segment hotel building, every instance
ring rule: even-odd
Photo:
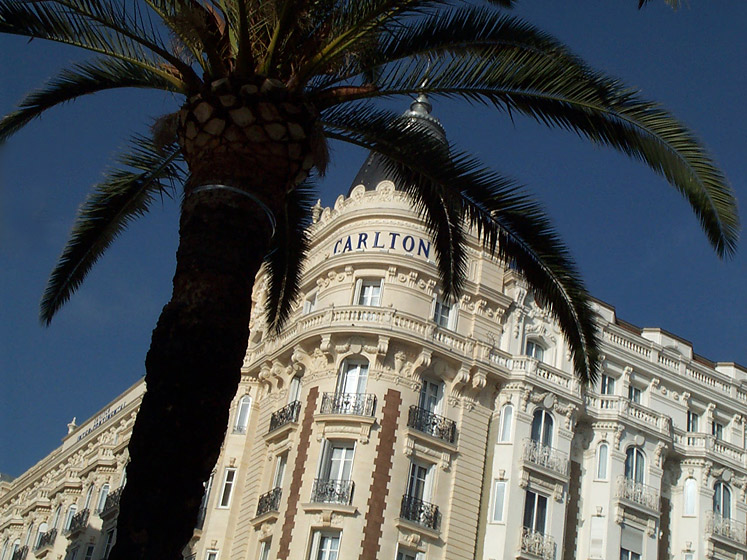
[[[368,158],[349,192],[329,208],[313,207],[313,244],[303,278],[303,297],[283,333],[270,336],[259,313],[254,314],[248,350],[219,461],[206,487],[199,523],[183,555],[198,560],[465,560],[696,559],[747,560],[747,457],[745,425],[747,418],[747,370],[732,363],[714,363],[695,355],[689,342],[656,328],[637,328],[618,319],[612,306],[595,302],[603,351],[603,374],[597,386],[582,387],[574,377],[569,351],[558,328],[521,276],[485,251],[475,236],[468,235],[468,280],[458,302],[442,299],[432,245],[423,222],[373,158]],[[83,424],[71,423],[61,446],[16,479],[0,482],[0,560],[101,560],[114,543],[118,498],[126,480],[127,442],[145,387],[140,381]],[[440,126],[421,100],[406,115]],[[265,295],[261,274],[252,298],[259,307]]]

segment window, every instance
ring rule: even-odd
[[[432,312],[433,321],[439,326],[447,329],[454,330],[456,326],[457,310],[456,306],[453,302],[445,300],[439,295],[434,298]]]
[[[425,557],[423,553],[416,551],[405,549],[400,548],[397,553],[396,560],[425,560]]]
[[[38,548],[41,539],[44,534],[49,530],[48,527],[48,523],[44,522],[40,524],[34,544],[34,548]],[[2,559],[2,556],[0,556],[0,559]]]
[[[225,471],[219,507],[220,508],[226,508],[230,505],[232,490],[234,484],[236,472],[236,468],[226,468]]]
[[[113,528],[106,532],[106,538],[103,556],[102,555],[102,560],[106,560],[108,557],[112,547],[113,547],[115,541],[116,529]]]
[[[642,556],[638,553],[632,552],[624,548],[621,548],[620,559],[621,560],[640,560]]]
[[[689,478],[685,480],[683,492],[684,508],[684,515],[693,516],[696,514],[696,506],[697,484],[696,480],[693,478]]]
[[[357,305],[368,306],[373,306],[377,307],[381,305],[381,296],[383,283],[383,279],[359,279],[356,283],[356,291],[354,300]]]
[[[57,529],[59,521],[59,520],[61,516],[62,505],[58,505],[58,506],[55,511],[54,517],[53,518],[52,527],[53,529]]]
[[[252,400],[249,395],[244,395],[241,399],[239,403],[234,429],[234,433],[246,433],[249,419],[249,415],[251,408]]]
[[[419,399],[419,407],[427,411],[438,415],[441,411],[443,392],[443,383],[425,379],[422,384]]]
[[[547,514],[547,497],[537,494],[532,491],[527,491],[526,494],[523,526],[534,531],[544,534]]]
[[[218,550],[212,549],[210,549],[206,551],[206,553],[205,560],[217,560],[218,556]]]
[[[536,442],[548,447],[552,447],[553,429],[554,422],[552,416],[548,411],[541,409],[537,409],[534,414],[531,429],[531,439]]]
[[[260,543],[260,549],[259,553],[258,560],[269,560],[270,556],[271,540],[265,540]]]
[[[95,488],[93,484],[89,486],[87,491],[83,509],[89,509],[92,501],[93,493]]]
[[[24,543],[24,547],[29,545],[31,541],[31,537],[33,533],[34,523],[32,522],[29,526],[27,530],[25,539]]]
[[[103,511],[110,488],[110,484],[106,483],[102,487],[98,499],[97,504],[96,511],[99,512]]]
[[[350,480],[354,455],[354,442],[327,441],[325,445],[319,472],[319,478],[328,481],[346,481]]]
[[[507,481],[499,480],[495,480],[494,483],[493,498],[492,521],[495,522],[504,522],[504,506]]]
[[[687,413],[687,432],[699,432],[699,416],[695,412],[688,410]]]
[[[507,442],[511,440],[512,421],[513,413],[513,406],[510,404],[506,404],[503,408],[501,413],[499,431],[499,441],[503,442]]]
[[[77,547],[70,548],[67,553],[65,557],[65,560],[76,560],[78,555],[78,550],[80,549],[76,546]]]
[[[615,379],[605,374],[601,375],[600,393],[603,395],[615,395]]]
[[[288,399],[288,403],[292,403],[300,399],[301,383],[301,377],[295,375],[291,380],[289,387]]]
[[[317,297],[318,291],[313,291],[304,299],[303,310],[303,314],[308,314],[314,312],[316,308],[317,302]]]
[[[332,533],[315,531],[312,540],[312,548],[310,560],[337,560],[339,551],[340,541],[340,533]]]
[[[9,540],[10,539],[6,538],[3,545],[2,550],[1,552],[0,550],[0,560],[6,560],[6,555],[8,550],[9,544]]]
[[[626,452],[625,469],[625,477],[637,483],[644,483],[645,463],[645,458],[641,450],[636,447],[629,447]]]
[[[338,386],[337,390],[338,394],[342,393],[353,394],[365,393],[368,374],[368,361],[344,360],[338,381]]]
[[[609,448],[607,443],[601,443],[597,449],[597,463],[596,478],[602,480],[607,480],[607,468],[608,462]]]
[[[628,390],[628,398],[631,402],[639,404],[641,403],[641,395],[642,393],[641,389],[636,387],[632,385],[629,385]]]
[[[714,487],[713,506],[713,512],[717,515],[726,520],[731,519],[731,493],[729,487],[722,482],[717,482]]]
[[[430,501],[432,490],[432,466],[424,464],[419,462],[413,461],[410,466],[406,495],[411,498],[422,501]]]
[[[601,559],[605,557],[605,553],[604,544],[606,528],[605,518],[600,516],[591,516],[590,531],[590,542],[589,557]]]
[[[683,560],[695,560],[694,553],[690,552],[685,552],[683,556]]]
[[[63,527],[63,531],[69,531],[73,516],[77,513],[77,505],[71,505],[68,510]]]
[[[526,355],[532,357],[541,362],[543,361],[544,355],[544,348],[537,343],[531,340],[526,342]]]
[[[723,440],[724,425],[714,420],[711,425],[711,432],[714,437],[718,440]]]
[[[287,461],[287,452],[277,457],[274,479],[273,484],[273,488],[281,488],[283,484],[284,475]]]
[[[20,547],[20,539],[17,538],[14,542],[12,546],[11,551],[10,558],[12,558]]]
[[[87,546],[84,558],[84,560],[92,560],[95,547],[95,544],[91,544]]]

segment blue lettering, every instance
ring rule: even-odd
[[[335,243],[333,251],[333,254],[337,254],[339,247],[342,242],[342,238]]]
[[[351,238],[352,237],[348,236],[345,242],[342,252],[351,251],[352,249],[352,245]]]
[[[367,249],[367,240],[368,236],[367,233],[359,233],[358,236],[358,242],[357,249],[361,249],[361,245],[365,249]]]
[[[391,242],[390,249],[394,249],[395,247],[396,238],[401,234],[397,233],[392,232],[392,233],[389,234],[391,239]]]
[[[412,252],[415,243],[413,237],[408,235],[409,236],[404,237],[402,243],[403,247],[406,252]],[[409,243],[409,248],[408,246]]]
[[[378,230],[375,234],[373,246],[373,248],[385,248],[385,246],[383,245],[379,245],[379,239],[380,233]]]
[[[418,256],[421,256],[421,250],[427,260],[428,259],[431,245],[430,241],[427,242],[427,246],[426,247],[425,241],[421,238],[419,241],[418,252]]]

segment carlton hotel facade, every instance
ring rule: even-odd
[[[303,298],[287,328],[277,338],[266,333],[262,318],[255,314],[249,346],[220,458],[206,489],[200,520],[184,556],[198,560],[441,560],[702,559],[747,560],[747,457],[745,423],[747,419],[747,370],[732,363],[713,363],[695,355],[690,344],[659,329],[639,329],[616,319],[614,308],[596,302],[604,356],[601,384],[583,389],[575,379],[564,338],[519,275],[485,253],[475,237],[470,237],[468,281],[460,301],[451,304],[441,298],[433,251],[425,227],[395,186],[364,166],[360,183],[330,208],[313,208],[313,246],[303,280]],[[126,480],[127,442],[144,388],[140,381],[79,427],[71,424],[61,446],[15,480],[0,482],[0,560],[102,560],[114,541],[119,492]],[[253,296],[256,305],[264,299],[262,278]]]

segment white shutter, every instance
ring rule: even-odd
[[[452,330],[456,330],[456,327],[458,315],[458,302],[454,301],[450,308],[449,313],[448,325],[448,329]]]
[[[590,531],[590,545],[589,552],[590,558],[604,558],[604,541],[606,525],[604,517],[595,516],[591,518]]]
[[[359,305],[360,303],[360,297],[362,285],[362,279],[358,278],[356,281],[354,293],[353,304],[355,305]]]
[[[637,554],[642,554],[643,546],[643,531],[627,526],[622,527],[621,544],[621,548],[623,548]]]

